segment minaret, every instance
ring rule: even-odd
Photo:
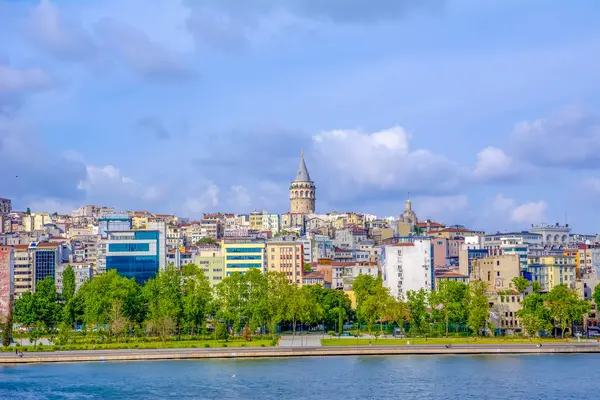
[[[311,179],[304,160],[304,153],[302,150],[301,155],[301,159],[295,179],[291,182],[290,191],[290,213],[311,214],[315,213],[315,205],[316,197],[315,193],[316,189],[314,183]]]

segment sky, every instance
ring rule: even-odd
[[[302,149],[317,190],[317,212],[354,211],[384,216],[399,215],[409,195],[418,217],[490,231],[526,229],[532,224],[568,222],[577,233],[600,233],[600,120],[600,30],[597,25],[600,3],[595,0],[548,1],[544,0],[261,0],[0,0],[0,197],[12,198],[15,209],[66,213],[86,203],[197,217],[204,212],[249,212],[257,209],[281,213],[289,210],[289,182],[294,178]]]

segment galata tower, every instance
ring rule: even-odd
[[[315,213],[316,189],[314,183],[311,179],[304,160],[304,153],[302,150],[301,154],[301,158],[297,173],[294,180],[291,182],[290,191],[290,213],[311,214]]]

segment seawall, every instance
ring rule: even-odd
[[[282,347],[268,348],[214,349],[167,349],[145,350],[119,350],[25,353],[24,358],[19,358],[13,353],[0,353],[0,364],[56,363],[65,362],[143,361],[160,360],[219,359],[245,358],[317,357],[336,356],[419,355],[495,355],[518,354],[563,354],[586,353],[600,353],[600,346],[594,345],[569,344],[567,345],[546,345],[539,347],[532,345],[473,345],[455,346],[448,348],[441,346],[379,346],[345,347],[286,348]]]

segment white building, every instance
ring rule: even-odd
[[[70,264],[61,264],[56,268],[55,275],[55,285],[57,292],[62,293],[63,287],[63,274],[65,269],[70,265],[75,273],[75,277],[76,291],[87,281],[91,280],[93,275],[93,270],[92,265],[84,263],[74,263]]]
[[[531,232],[539,234],[542,236],[542,245],[566,245],[570,243],[571,238],[570,233],[571,229],[568,224],[562,226],[557,223],[555,225],[541,224],[532,226]]]
[[[360,275],[369,275],[374,278],[378,278],[379,270],[376,263],[368,262],[331,262],[332,274],[331,288],[347,291],[352,290],[354,280]]]
[[[401,243],[390,245],[382,246],[381,265],[384,286],[389,288],[391,294],[395,297],[400,297],[406,299],[407,291],[417,291],[421,289],[428,291],[433,290],[434,284],[433,247],[430,239],[417,239],[410,243]]]

